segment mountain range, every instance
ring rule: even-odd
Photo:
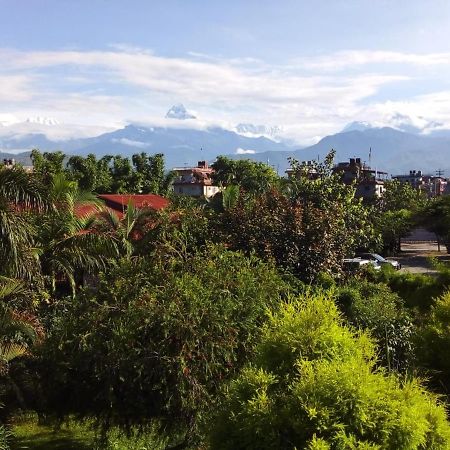
[[[336,161],[344,161],[352,157],[359,157],[375,168],[395,175],[414,169],[432,173],[441,168],[450,176],[450,130],[441,129],[437,123],[424,121],[419,128],[403,116],[396,117],[395,127],[378,127],[366,122],[354,122],[348,125],[340,132],[323,138],[316,144],[303,148],[282,137],[283,127],[246,124],[240,124],[230,129],[218,126],[199,124],[194,115],[180,104],[172,107],[167,113],[164,125],[154,126],[131,124],[117,130],[100,134],[94,137],[80,137],[56,140],[44,132],[36,132],[36,125],[41,125],[44,130],[61,125],[54,119],[42,118],[28,119],[19,127],[20,133],[14,132],[14,128],[0,124],[0,158],[12,158],[29,165],[29,152],[33,147],[44,151],[61,150],[68,154],[86,155],[90,153],[100,156],[107,154],[119,154],[127,156],[144,151],[150,154],[165,153],[167,168],[195,164],[199,160],[213,161],[218,155],[227,155],[233,158],[248,158],[270,164],[282,174],[288,166],[288,156],[301,161],[321,159],[333,148],[336,152]]]

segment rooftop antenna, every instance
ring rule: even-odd
[[[369,151],[369,167],[371,167],[371,162],[372,150],[370,146]]]
[[[439,169],[435,171],[436,175],[439,177],[443,176],[445,171],[441,169]]]

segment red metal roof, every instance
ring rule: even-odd
[[[117,209],[121,210],[125,209],[130,201],[133,206],[140,208],[144,208],[145,207],[153,209],[158,210],[162,209],[168,206],[169,200],[161,196],[153,194],[102,194],[97,197],[104,200],[107,205],[114,209],[119,208]]]
[[[113,210],[118,216],[121,219],[129,203],[138,208],[150,208],[156,210],[163,209],[169,205],[169,200],[161,196],[153,194],[103,194],[96,196],[105,202],[107,208]],[[75,205],[75,214],[79,217],[83,217],[94,213],[98,211],[98,207],[93,204],[84,204],[83,203]]]

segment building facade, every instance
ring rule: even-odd
[[[173,184],[174,193],[178,195],[185,195],[199,198],[202,197],[208,198],[213,196],[219,192],[221,189],[213,184],[212,175],[214,171],[208,164],[206,161],[199,161],[196,167],[190,167],[176,168],[172,169],[177,175]]]

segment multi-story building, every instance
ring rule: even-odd
[[[196,167],[173,168],[172,170],[178,174],[173,184],[174,193],[180,195],[186,195],[194,197],[204,197],[208,198],[213,196],[220,191],[220,187],[213,185],[212,175],[214,171],[212,167],[209,167],[207,161],[199,161]]]
[[[422,190],[428,197],[436,197],[447,193],[448,189],[447,190],[448,180],[440,176],[425,175],[421,170],[410,170],[408,174],[398,175],[391,177],[403,183],[409,183],[413,188]]]
[[[343,182],[348,185],[355,183],[356,185],[356,191],[355,196],[369,199],[382,196],[384,191],[384,184],[387,178],[387,172],[372,169],[358,158],[350,158],[348,162],[339,162],[333,169],[333,173],[340,174]]]
[[[317,179],[319,175],[317,169],[315,161],[303,161],[298,167],[294,168],[288,168],[285,172],[289,178],[294,178],[306,177],[309,179]]]

